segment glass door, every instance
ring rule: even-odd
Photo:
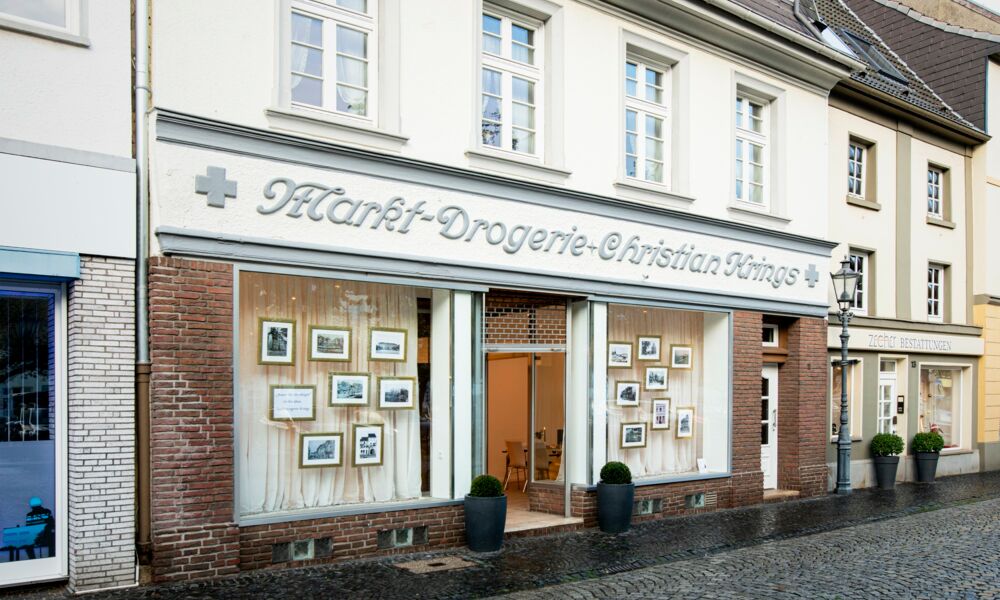
[[[892,360],[880,360],[880,367],[878,401],[878,410],[877,433],[896,433],[896,413],[895,406],[897,394],[896,389],[896,362]]]
[[[532,366],[532,408],[531,423],[532,437],[531,468],[533,481],[563,481],[563,458],[565,409],[565,352],[544,352],[533,354]]]

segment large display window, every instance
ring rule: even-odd
[[[921,432],[937,431],[944,439],[945,448],[961,448],[962,372],[961,368],[933,367],[920,367],[920,400],[918,416],[918,427]]]
[[[432,362],[432,338],[449,336],[448,291],[407,286],[245,271],[239,274],[239,314],[236,416],[237,429],[239,503],[241,517],[253,517],[366,503],[416,500],[430,495],[434,466],[431,459],[432,419],[448,419],[446,396],[443,408],[436,412],[431,395],[433,378],[447,380],[450,363],[446,360]]]
[[[729,471],[730,425],[729,378],[731,357],[728,314],[610,303],[607,310],[607,459],[627,463],[636,479],[655,479],[696,474],[723,474]]]

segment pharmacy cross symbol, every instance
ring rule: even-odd
[[[196,175],[196,193],[207,195],[207,202],[208,206],[220,208],[225,208],[225,198],[235,198],[237,194],[237,182],[233,180],[226,180],[226,169],[209,165],[206,169],[206,175]]]
[[[814,264],[809,264],[807,269],[804,274],[805,279],[807,282],[809,287],[814,288],[819,279],[819,273],[816,269]]]

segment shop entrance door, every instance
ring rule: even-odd
[[[762,370],[761,389],[761,466],[763,474],[763,487],[765,489],[777,489],[778,453],[778,438],[777,434],[778,416],[778,370],[777,365],[765,365]]]
[[[897,396],[896,373],[896,360],[880,360],[880,367],[878,401],[877,433],[896,433],[896,400]]]

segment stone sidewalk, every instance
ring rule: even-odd
[[[1000,498],[1000,472],[944,478],[931,485],[902,485],[893,491],[859,490],[848,496],[826,496],[816,499],[735,509],[644,523],[619,536],[607,535],[597,530],[509,540],[499,553],[477,554],[462,549],[367,560],[318,567],[256,571],[213,581],[145,587],[88,595],[99,600],[153,599],[162,600],[213,598],[296,598],[472,598],[519,592],[625,573],[668,564],[712,564],[708,559],[743,549],[953,507]],[[472,564],[464,568],[416,575],[396,565],[424,558],[443,563],[450,557],[461,557]],[[13,599],[34,600],[65,597],[64,591],[44,590],[14,592]],[[926,547],[932,547],[938,539],[924,539]],[[652,597],[648,591],[633,597]],[[765,597],[771,594],[766,588],[759,589]]]

